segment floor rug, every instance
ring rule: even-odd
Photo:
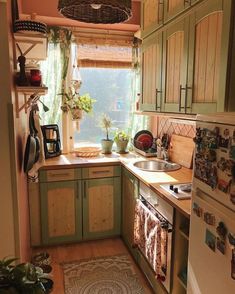
[[[116,256],[112,256],[79,261],[68,263],[62,265],[64,273],[65,289],[65,294],[144,294],[144,290],[135,272],[132,264],[127,255],[117,255]]]

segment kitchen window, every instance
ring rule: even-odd
[[[73,147],[79,144],[86,143],[98,143],[106,136],[99,125],[100,118],[103,113],[108,114],[113,121],[113,127],[111,130],[111,138],[113,137],[116,130],[121,129],[127,131],[132,138],[134,133],[141,129],[145,128],[147,119],[141,116],[137,118],[133,114],[135,110],[135,98],[139,90],[139,74],[133,67],[133,36],[128,33],[120,34],[120,32],[113,35],[106,31],[102,33],[97,31],[90,34],[78,32],[74,32],[74,40],[71,46],[70,63],[67,76],[67,87],[69,87],[72,74],[72,69],[74,65],[78,66],[82,82],[81,88],[79,90],[80,95],[88,93],[95,101],[93,114],[84,114],[82,119],[78,128],[74,127],[72,120],[67,120],[69,125],[66,132],[68,137],[62,140],[70,143],[68,151],[72,151]],[[44,103],[48,103],[50,108],[50,113],[42,113],[42,124],[55,123],[61,126],[60,131],[61,135],[64,128],[63,112],[60,110],[61,102],[61,98],[56,95],[60,92],[56,87],[57,84],[56,79],[61,78],[58,73],[60,65],[60,53],[57,46],[49,44],[48,60],[41,67],[43,75],[49,83],[49,94],[43,100]],[[54,74],[46,67],[49,65],[58,71]],[[70,137],[73,137],[74,143],[71,144]],[[52,93],[50,91],[53,87]]]
[[[105,136],[103,131],[99,125],[100,117],[104,113],[110,116],[113,122],[113,127],[111,131],[111,138],[116,129],[122,129],[127,131],[129,126],[129,121],[131,109],[132,81],[133,74],[131,68],[107,68],[81,67],[80,72],[82,79],[82,85],[80,91],[81,96],[82,94],[89,93],[92,98],[96,99],[96,103],[94,105],[94,109],[93,114],[84,115],[82,120],[81,120],[79,132],[76,132],[74,137],[75,145],[81,143],[89,141],[93,143],[99,143]]]

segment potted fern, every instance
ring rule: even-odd
[[[123,153],[127,153],[126,149],[129,141],[129,135],[124,131],[117,131],[115,135],[114,140],[116,144],[117,148],[117,152],[122,154]]]
[[[110,117],[108,115],[104,114],[101,118],[100,126],[104,129],[106,134],[106,138],[101,140],[102,153],[106,154],[110,154],[112,153],[113,139],[112,141],[109,137],[109,133],[110,129],[112,126],[112,121]]]

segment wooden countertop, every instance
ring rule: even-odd
[[[129,171],[141,181],[143,182],[155,192],[157,193],[170,204],[177,209],[187,217],[190,217],[191,204],[191,200],[178,200],[171,195],[160,187],[160,184],[166,183],[170,183],[174,184],[192,182],[192,170],[183,167],[177,171],[165,172],[153,172],[143,171],[135,167],[133,163],[140,160],[147,159],[135,153],[130,153],[122,155],[115,153],[113,153],[109,155],[101,155],[95,158],[83,158],[77,157],[73,154],[63,155],[46,160],[44,165],[39,169],[56,169],[93,166],[97,165],[101,166],[110,165],[117,165],[121,164],[126,167]],[[155,158],[151,158],[151,159],[158,160]]]

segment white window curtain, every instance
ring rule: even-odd
[[[42,102],[48,106],[50,111],[46,112],[40,111],[40,114],[43,124],[58,124],[61,120],[61,114],[62,112],[60,108],[62,99],[60,95],[57,94],[61,93],[65,88],[66,84],[66,80],[68,69],[70,57],[70,51],[72,36],[72,32],[66,28],[56,27],[49,27],[48,34],[48,55],[45,61],[41,62],[40,67],[42,74],[43,82],[48,88],[48,94],[41,98]]]

